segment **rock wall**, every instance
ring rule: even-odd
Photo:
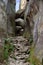
[[[4,2],[0,1],[0,33],[2,33],[7,32],[7,17],[5,11],[5,7]],[[2,34],[0,34],[0,35],[1,35]]]
[[[39,11],[35,18],[33,19],[35,19],[34,32],[33,36],[34,36],[35,47],[35,51],[34,52],[36,57],[42,62],[43,56],[43,1],[40,0],[39,3]]]
[[[25,0],[21,0],[20,3],[20,9],[25,9],[25,8],[27,1]]]

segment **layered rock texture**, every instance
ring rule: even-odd
[[[39,1],[39,11],[37,15],[36,16],[36,22],[35,20],[36,24],[35,22],[34,32],[35,34],[34,33],[35,37],[34,35],[34,40],[36,44],[35,45],[35,55],[42,63],[43,55],[43,1]]]

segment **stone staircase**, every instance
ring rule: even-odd
[[[15,20],[16,28],[16,35],[22,35],[24,31],[24,24],[25,26],[24,21],[22,18],[18,18]]]
[[[16,36],[18,37],[10,38],[12,41],[14,46],[14,50],[11,54],[8,60],[9,61],[8,65],[30,65],[28,61],[25,59],[29,58],[30,53],[29,55],[30,51],[30,46],[28,40],[24,38],[21,36]],[[3,38],[1,41],[0,39],[0,46],[3,42],[2,43],[3,40]],[[0,63],[0,65],[5,65],[5,63],[3,64],[4,63]]]
[[[14,43],[13,43],[15,48],[14,52],[10,55],[9,59],[9,63],[11,64],[8,65],[29,65],[29,62],[25,62],[28,60],[25,59],[29,58],[30,48],[28,40],[27,40],[21,36],[19,36],[14,39],[12,39]],[[13,58],[15,55],[15,61]]]

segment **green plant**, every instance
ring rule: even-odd
[[[30,35],[29,40],[30,45],[32,45],[33,41],[33,37],[34,36]]]
[[[5,39],[4,45],[3,54],[4,60],[8,60],[8,58],[13,50],[14,49],[13,44],[12,45],[10,39]]]
[[[24,31],[23,37],[24,37],[28,39],[30,35],[28,31],[26,31],[25,33]]]
[[[34,65],[42,65],[42,64],[38,58],[34,55],[34,47],[32,46],[30,50],[30,58],[29,59],[31,64]]]
[[[34,46],[32,45],[30,49],[30,53],[29,57],[25,59],[26,62],[30,62],[31,64],[32,65],[42,65],[42,64],[38,58],[34,55]]]

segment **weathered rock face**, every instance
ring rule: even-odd
[[[7,24],[6,26],[7,22],[6,16],[4,3],[1,1],[0,2],[0,33],[3,32],[3,33],[7,31]]]
[[[43,1],[40,1],[39,4],[39,11],[37,16],[36,17],[36,22],[35,20],[36,24],[35,22],[34,33],[34,40],[36,44],[35,49],[35,55],[42,63],[43,55]]]
[[[14,24],[14,16],[12,14],[14,14],[14,11],[13,11],[13,13],[12,13],[11,7],[10,7],[9,3],[7,2],[8,0],[6,2],[0,1],[0,28],[2,28],[0,29],[0,33],[2,33],[3,34],[5,32],[6,33],[6,32],[10,34],[10,33],[12,33],[13,28],[16,25]],[[11,14],[11,16],[7,16],[7,14]],[[15,7],[13,5],[10,6]],[[12,20],[13,20],[13,22],[11,23]],[[3,32],[4,29],[4,32]],[[13,8],[12,8],[14,10]],[[3,35],[2,36],[3,37]],[[7,3],[8,3],[8,4]],[[8,6],[7,6],[8,5]],[[10,20],[11,20],[11,21]],[[1,29],[2,29],[2,30]],[[3,33],[2,32],[3,32]]]
[[[6,8],[7,18],[7,30],[8,34],[15,36],[15,4],[16,6],[15,0],[8,0]]]

